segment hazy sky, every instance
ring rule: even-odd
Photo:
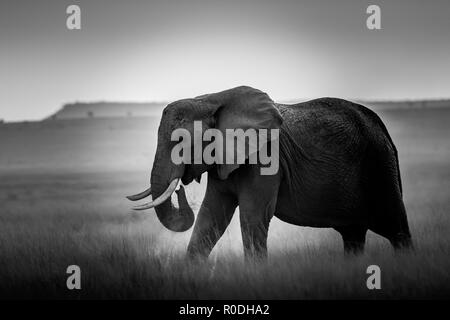
[[[235,1],[192,0],[174,1],[126,1],[98,0],[82,1],[70,0],[44,1],[2,0],[0,6],[0,117],[7,120],[40,119],[55,111],[65,102],[101,100],[139,101],[160,100],[173,100],[222,90],[239,85],[249,85],[264,90],[275,100],[329,96],[374,99],[433,98],[450,97],[450,1],[396,0],[386,1],[376,0],[282,1],[245,0]],[[71,4],[78,4],[81,8],[82,30],[66,30],[66,7]],[[381,6],[381,30],[367,30],[366,25],[366,8],[370,3]]]

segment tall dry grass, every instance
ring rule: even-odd
[[[337,299],[432,298],[449,297],[450,291],[450,156],[449,111],[423,111],[391,111],[382,115],[399,149],[407,210],[416,249],[411,252],[395,253],[386,240],[372,233],[368,233],[366,252],[358,257],[344,258],[341,237],[333,230],[296,227],[273,218],[269,233],[269,258],[267,262],[245,263],[242,256],[242,246],[237,211],[230,226],[207,262],[189,263],[183,258],[191,230],[181,234],[171,233],[163,228],[153,213],[133,213],[124,196],[147,185],[154,145],[147,131],[156,127],[156,120],[92,120],[88,123],[38,124],[0,130],[0,259],[0,298],[79,299],[105,298],[124,299],[183,299],[188,298],[241,299]],[[81,266],[81,291],[66,289],[66,267],[73,264]],[[368,290],[366,286],[366,268],[373,263],[381,267],[381,290]],[[187,188],[189,201],[198,209],[205,187],[194,183]]]

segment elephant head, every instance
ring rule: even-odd
[[[142,210],[154,207],[157,215],[162,224],[170,230],[180,232],[188,230],[193,224],[195,216],[185,200],[184,189],[179,194],[179,208],[175,208],[170,200],[172,194],[175,190],[180,179],[185,186],[195,179],[199,181],[201,173],[214,171],[220,179],[226,179],[234,170],[238,168],[240,164],[212,164],[208,165],[204,163],[192,164],[175,164],[171,158],[171,151],[178,141],[171,141],[172,133],[175,129],[183,128],[190,132],[192,138],[194,134],[194,121],[201,121],[203,132],[211,127],[225,133],[225,129],[270,129],[279,128],[282,122],[281,116],[273,101],[266,93],[249,87],[242,86],[221,92],[199,96],[195,98],[176,101],[168,105],[163,112],[158,131],[158,142],[151,175],[151,188],[137,195],[128,197],[131,200],[139,200],[151,194],[154,200],[135,209]],[[199,148],[200,146],[194,146],[191,148]],[[206,146],[202,145],[202,149]]]

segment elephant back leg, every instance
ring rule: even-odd
[[[371,163],[368,167],[369,172],[366,174],[369,178],[368,183],[367,193],[369,213],[369,229],[374,232],[388,239],[395,249],[407,248],[412,246],[411,236],[407,218],[406,211],[402,197],[402,191],[398,161],[395,153],[391,150],[384,149],[383,151],[372,154]]]
[[[370,223],[370,229],[374,232],[388,239],[391,243],[394,249],[412,248],[412,242],[407,219],[405,207],[402,199],[391,196],[391,198],[387,198],[383,203],[377,206],[377,212],[374,212],[376,219]]]
[[[367,227],[361,226],[345,226],[339,227],[334,228],[341,234],[343,240],[344,246],[344,250],[345,254],[361,254],[364,250]]]

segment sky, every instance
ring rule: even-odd
[[[275,1],[259,0],[192,0],[174,1],[56,0],[52,1],[2,0],[0,6],[0,118],[8,121],[41,119],[56,111],[66,102],[107,100],[116,101],[171,101],[223,90],[240,85],[248,85],[265,91],[276,101],[332,96],[350,99],[409,99],[450,97],[450,0],[425,1],[421,0],[339,0],[279,0]],[[75,3],[81,7],[81,30],[68,30],[66,26],[66,7]],[[381,12],[381,30],[370,30],[366,27],[367,7],[371,4],[379,5]]]

